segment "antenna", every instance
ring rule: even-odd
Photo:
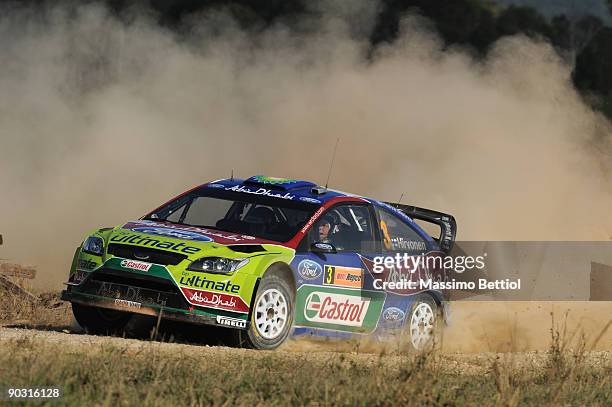
[[[234,172],[232,168],[231,170],[231,181],[235,180],[234,179]]]
[[[400,203],[403,197],[404,193],[402,192],[400,197],[396,205],[396,208],[399,208]]]
[[[333,152],[332,159],[329,170],[325,186],[325,190],[329,189],[328,188],[329,179],[330,179],[332,171],[335,158],[336,152],[339,142],[339,138],[337,138],[335,146]]]

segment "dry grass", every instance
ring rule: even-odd
[[[275,352],[261,352],[238,349],[88,336],[44,331],[0,330],[0,386],[61,386],[65,395],[59,404],[82,405],[310,405],[496,405],[507,406],[530,405],[612,405],[612,363],[609,352],[593,352],[611,323],[589,340],[577,329],[568,330],[567,315],[560,321],[552,319],[548,351],[542,352],[481,353],[469,355],[441,353],[434,351],[413,355],[405,355],[387,348],[377,353],[358,343],[343,353],[313,350],[295,343]],[[32,303],[5,292],[0,298],[0,323],[42,328],[51,327],[56,330],[70,321],[69,307],[58,299],[57,294],[40,294],[40,302]]]
[[[413,355],[353,354],[325,352],[261,352],[221,347],[197,346],[52,333],[63,337],[50,341],[39,335],[4,336],[0,333],[0,383],[15,386],[62,386],[64,393],[62,403],[76,405],[286,405],[499,405],[507,406],[528,405],[610,405],[612,401],[612,363],[607,352],[590,352],[584,340],[578,335],[568,334],[563,325],[553,321],[550,349],[546,352],[464,355],[448,355],[431,352]]]
[[[38,297],[39,301],[31,301],[23,296],[0,289],[0,324],[11,324],[41,327],[48,326],[52,326],[56,327],[69,325],[72,317],[69,304],[60,300],[58,292],[34,292]]]

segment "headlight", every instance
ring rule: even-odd
[[[102,238],[95,236],[89,236],[85,241],[82,246],[82,250],[86,253],[102,256],[104,249],[104,242]]]
[[[249,260],[247,259],[232,259],[216,257],[209,257],[205,258],[202,258],[193,262],[188,268],[188,270],[201,272],[214,273],[230,273],[235,271],[247,264]]]

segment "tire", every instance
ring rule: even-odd
[[[124,312],[116,311],[93,307],[72,303],[72,308],[75,319],[87,333],[96,334],[101,334],[110,335],[122,332],[132,317],[132,314]]]
[[[238,346],[264,350],[272,350],[281,345],[288,337],[293,324],[295,295],[291,285],[286,279],[276,274],[266,274],[260,282],[251,313],[251,322],[247,330],[237,331],[238,341]]]
[[[407,336],[408,347],[410,351],[422,351],[431,349],[441,340],[442,326],[442,314],[440,308],[432,296],[425,294],[420,294],[415,297],[414,301],[407,314],[404,327],[405,337]]]

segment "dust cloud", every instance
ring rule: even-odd
[[[419,17],[405,17],[399,41],[370,51],[364,33],[371,25],[376,8],[359,2],[343,8],[340,2],[317,2],[322,18],[312,18],[298,34],[278,24],[258,33],[243,31],[221,11],[191,17],[191,33],[183,38],[153,23],[143,12],[119,20],[100,6],[54,7],[34,11],[22,8],[4,9],[0,18],[0,231],[5,238],[0,257],[39,266],[38,284],[55,289],[65,279],[74,249],[91,230],[137,218],[167,199],[197,184],[234,174],[243,177],[259,174],[307,179],[324,184],[336,137],[341,139],[330,186],[386,200],[397,200],[403,192],[404,202],[453,213],[459,222],[459,240],[556,240],[607,240],[612,235],[609,124],[583,103],[571,85],[570,70],[548,44],[517,36],[499,41],[484,60],[475,59],[469,49],[445,48]]]

